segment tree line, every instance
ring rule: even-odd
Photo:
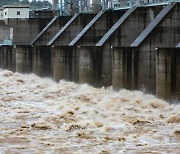
[[[31,2],[28,0],[0,0],[0,7],[3,7],[3,5],[29,5],[31,10],[35,9],[46,8],[52,8],[52,6],[50,2],[46,0],[44,1],[36,0],[32,0]]]

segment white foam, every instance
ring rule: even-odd
[[[180,105],[172,105],[151,95],[144,94],[140,91],[121,90],[115,93],[111,88],[107,89],[103,88],[97,89],[86,84],[80,85],[71,82],[61,81],[57,83],[49,79],[43,79],[33,74],[25,75],[5,70],[0,70],[0,145],[0,149],[6,153],[14,153],[18,152],[23,153],[52,153],[100,153],[107,152],[112,153],[143,152],[158,151],[158,153],[165,152],[176,153],[180,151],[179,134],[179,117]]]

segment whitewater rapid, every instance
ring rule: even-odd
[[[106,89],[104,88],[98,89],[85,84],[81,85],[71,82],[61,81],[57,83],[49,79],[43,79],[33,74],[26,75],[4,70],[0,70],[0,153],[24,153],[28,154],[41,153],[99,153],[176,153],[180,152],[180,104],[170,104],[151,95],[145,94],[140,91],[134,91],[122,90],[115,92],[110,88]]]

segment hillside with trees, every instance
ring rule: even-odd
[[[3,7],[3,5],[29,5],[31,10],[39,9],[44,8],[52,8],[52,6],[50,2],[45,0],[45,1],[36,0],[32,0],[32,2],[29,2],[29,0],[0,0],[0,7]]]

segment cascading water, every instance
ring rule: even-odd
[[[57,83],[49,79],[43,79],[33,74],[20,74],[5,70],[0,70],[0,153],[88,153],[154,153],[178,153],[180,149],[180,104],[170,104],[151,95],[144,94],[140,91],[135,91],[121,90],[115,93],[111,88],[105,89],[97,89],[85,84],[79,85],[72,82],[61,81]]]

